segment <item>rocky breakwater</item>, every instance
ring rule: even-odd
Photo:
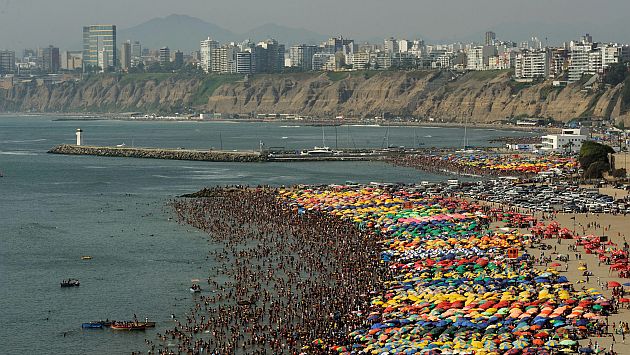
[[[55,147],[48,151],[48,153],[56,154],[75,155],[87,155],[111,157],[124,157],[135,158],[158,159],[181,160],[224,162],[257,162],[262,161],[261,155],[256,152],[245,152],[241,151],[237,152],[225,151],[206,151],[182,149],[142,148],[118,147],[92,146],[80,146],[63,144]]]

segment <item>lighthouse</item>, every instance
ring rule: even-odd
[[[76,131],[76,144],[77,146],[81,146],[82,144],[82,131],[79,127]]]

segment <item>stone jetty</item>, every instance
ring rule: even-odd
[[[53,147],[48,153],[56,154],[75,155],[89,155],[111,157],[122,157],[175,160],[209,161],[218,162],[259,162],[263,160],[259,152],[232,151],[208,151],[184,149],[150,148],[118,147],[96,146],[81,146],[64,144]]]

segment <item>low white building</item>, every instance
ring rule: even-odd
[[[535,144],[527,143],[516,143],[514,144],[506,144],[506,148],[510,150],[519,151],[525,151],[530,152],[534,150],[535,148]]]
[[[578,129],[563,129],[561,134],[546,135],[542,137],[542,144],[541,151],[546,152],[579,152],[583,143],[588,137],[588,129],[584,128],[580,128]]]

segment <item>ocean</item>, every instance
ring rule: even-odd
[[[182,194],[196,191],[205,186],[236,184],[259,185],[321,184],[355,182],[411,182],[443,180],[447,177],[375,162],[220,163],[54,155],[45,153],[54,145],[75,142],[75,129],[82,128],[86,145],[126,145],[140,147],[180,147],[202,149],[258,149],[261,140],[265,146],[300,150],[324,144],[333,148],[356,147],[412,146],[422,142],[424,147],[461,147],[464,135],[462,128],[344,126],[324,128],[282,123],[190,122],[60,121],[53,117],[0,115],[0,183],[0,306],[3,311],[0,321],[0,353],[13,354],[50,353],[73,354],[123,354],[145,349],[144,339],[155,339],[155,334],[170,327],[171,315],[184,313],[194,302],[188,289],[192,279],[206,279],[209,265],[205,258],[213,246],[206,235],[187,226],[177,225],[166,203]],[[158,322],[156,329],[133,333],[94,329],[82,330],[80,323],[100,319],[131,319],[134,315]],[[523,132],[482,129],[467,129],[468,146],[489,146],[488,139],[503,136],[522,136]],[[78,288],[60,288],[60,280],[77,277],[82,283]],[[88,254],[92,260],[81,260]]]

